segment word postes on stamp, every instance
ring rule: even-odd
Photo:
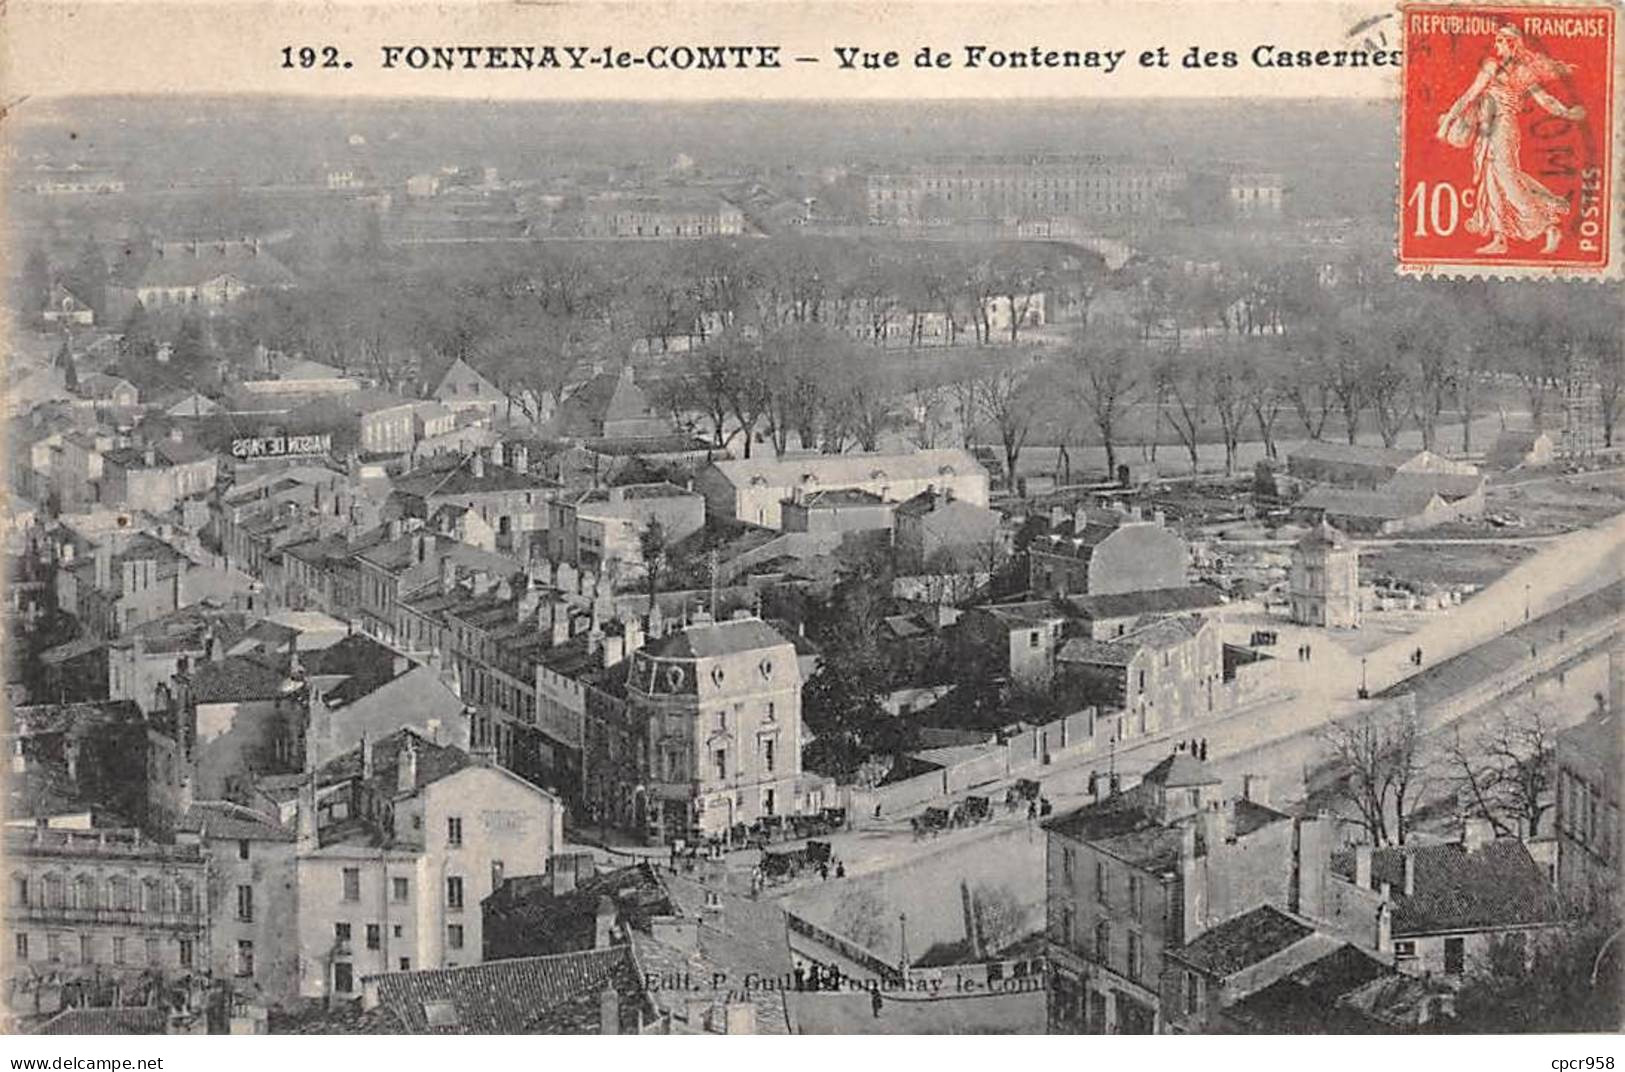
[[[1401,8],[1405,43],[1402,91],[1398,260],[1401,273],[1521,277],[1613,278],[1618,276],[1620,252],[1615,207],[1614,84],[1618,10],[1612,6],[1411,4]]]

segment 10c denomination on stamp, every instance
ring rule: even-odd
[[[1404,274],[1613,279],[1620,268],[1614,186],[1616,176],[1614,96],[1618,11],[1613,5],[1579,6],[1448,4],[1407,4],[1402,9],[1405,46],[1401,105],[1398,263]]]

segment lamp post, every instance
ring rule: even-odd
[[[1359,698],[1364,699],[1368,697],[1367,666],[1368,660],[1368,656],[1361,656],[1361,683],[1359,693]]]
[[[1531,613],[1530,600],[1530,584],[1525,582],[1524,589],[1525,600],[1524,615],[1525,624],[1529,622]]]

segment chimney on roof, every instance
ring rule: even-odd
[[[1402,854],[1402,864],[1403,868],[1402,889],[1404,895],[1408,897],[1414,896],[1415,888],[1415,863],[1414,854],[1407,851]]]
[[[374,756],[372,739],[364,732],[360,740],[362,778],[369,781],[374,775]]]
[[[470,470],[473,477],[480,479],[484,477],[485,473],[485,460],[482,452],[477,449],[473,451],[470,460]]]
[[[1489,820],[1480,818],[1467,818],[1463,825],[1462,844],[1465,852],[1470,855],[1484,848],[1494,840],[1493,827]]]
[[[404,531],[403,524],[400,518],[394,518],[388,522],[386,531],[389,540],[393,541],[401,537]]]
[[[1245,799],[1252,803],[1264,806],[1270,806],[1270,786],[1268,776],[1256,774],[1246,774],[1243,779],[1243,795]]]
[[[450,554],[441,557],[439,565],[440,587],[442,594],[449,594],[455,589],[457,578],[457,565]]]
[[[148,444],[143,451],[143,463],[145,467],[151,468],[156,466],[156,453],[154,445]]]
[[[414,533],[413,544],[413,557],[415,562],[420,565],[426,562],[431,537],[420,530]]]
[[[417,783],[417,762],[418,758],[415,739],[412,735],[406,734],[397,758],[397,793],[406,793],[415,791]]]
[[[523,442],[509,444],[509,467],[520,474],[528,474],[528,448]]]
[[[620,1035],[620,1008],[619,995],[612,985],[601,991],[599,1004],[600,1018],[600,1034],[605,1035]]]
[[[553,646],[561,645],[567,642],[570,637],[569,607],[560,599],[555,599],[550,602],[549,611],[550,641]]]
[[[318,847],[318,834],[316,800],[315,774],[313,770],[300,786],[297,799],[296,834],[296,852],[301,855],[309,854]]]
[[[1355,847],[1355,885],[1361,889],[1372,889],[1372,847],[1366,843]]]

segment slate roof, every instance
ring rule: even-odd
[[[1397,520],[1416,516],[1426,509],[1437,493],[1428,488],[1414,485],[1391,487],[1386,486],[1381,490],[1361,490],[1322,486],[1312,489],[1295,504],[1297,508],[1321,510],[1333,516],[1387,520]]]
[[[1372,858],[1372,884],[1390,883],[1394,904],[1391,931],[1394,939],[1451,931],[1466,931],[1557,922],[1561,917],[1555,893],[1523,842],[1514,838],[1499,838],[1469,854],[1460,842],[1377,849]],[[1333,870],[1350,878],[1354,873],[1353,853],[1341,853],[1333,858]],[[1408,854],[1414,865],[1413,894],[1404,895],[1404,859]]]
[[[1395,468],[1412,460],[1422,453],[1420,449],[1388,448],[1365,445],[1353,445],[1328,441],[1306,441],[1288,454],[1288,460],[1322,461],[1343,464],[1354,464],[1385,468]]]
[[[1257,1033],[1297,1034],[1390,1032],[1396,1025],[1369,1014],[1348,998],[1378,980],[1397,976],[1392,968],[1352,944],[1346,944],[1226,1008],[1225,1017]]]
[[[647,393],[631,378],[622,374],[606,372],[593,377],[566,397],[559,407],[555,419],[555,425],[563,434],[584,435],[602,435],[606,424],[625,421],[657,420],[662,417],[652,404]]]
[[[887,500],[878,495],[859,488],[844,488],[817,491],[806,495],[799,504],[808,509],[827,509],[854,506],[874,506],[885,505]]]
[[[36,1033],[42,1035],[159,1035],[166,1033],[169,1023],[169,1012],[161,1006],[137,1007],[77,1008],[64,1010],[41,1026]]]
[[[553,488],[559,485],[542,477],[521,473],[505,467],[485,462],[479,476],[474,474],[471,456],[463,456],[451,461],[436,461],[403,474],[393,480],[393,489],[400,494],[425,499],[437,496],[457,496]]]
[[[199,662],[190,673],[191,694],[197,703],[232,703],[280,698],[293,692],[292,683],[284,668],[260,656],[247,654],[227,657],[218,661]]]
[[[694,625],[670,636],[654,646],[652,653],[659,658],[674,659],[710,658],[787,645],[789,641],[761,619],[752,618]]]
[[[1347,536],[1328,522],[1323,519],[1314,525],[1297,541],[1295,546],[1306,549],[1337,549],[1346,548],[1349,542]]]
[[[507,396],[462,359],[458,358],[447,369],[433,392],[435,398],[453,402],[467,399],[496,402],[503,401]],[[473,392],[465,389],[470,386],[474,387]]]
[[[1149,770],[1144,776],[1144,782],[1162,785],[1166,788],[1172,788],[1222,784],[1222,779],[1210,771],[1207,764],[1184,752],[1175,752]]]
[[[135,284],[136,288],[196,286],[230,274],[248,285],[269,287],[290,286],[295,282],[293,274],[272,255],[239,242],[213,244],[199,242],[194,253],[171,242],[162,254],[151,258]]]
[[[598,873],[580,882],[572,891],[557,895],[552,894],[552,875],[511,876],[482,903],[487,960],[540,956],[593,949],[596,938],[598,907],[605,897],[615,906],[617,921],[629,927],[645,927],[650,916],[669,916],[676,912],[660,875],[646,862]]]
[[[1268,959],[1315,934],[1315,928],[1271,905],[1265,905],[1231,918],[1204,932],[1192,941],[1168,954],[1198,969],[1221,979]]]
[[[224,801],[196,802],[176,824],[178,831],[196,832],[207,838],[226,840],[245,840],[294,841],[296,833],[276,821],[246,806]]]
[[[1205,584],[1123,593],[1071,596],[1066,601],[1081,617],[1091,620],[1133,617],[1144,614],[1161,614],[1210,608],[1225,603],[1225,597],[1217,589]]]
[[[1144,649],[1161,650],[1183,644],[1199,634],[1207,622],[1197,615],[1170,615],[1151,619],[1123,636],[1105,641],[1099,641],[1087,638],[1075,638],[1066,642],[1056,654],[1059,661],[1090,665],[1128,666],[1139,652]]]
[[[642,990],[642,978],[628,945],[605,949],[492,961],[472,966],[438,970],[388,973],[365,980],[376,985],[381,1006],[393,1015],[401,1033],[454,1035],[475,1034],[598,1034],[600,995],[609,986],[621,995],[620,1007],[622,1032],[636,1032],[640,1013],[649,1011]]]
[[[372,786],[384,796],[393,796],[397,793],[399,756],[404,745],[410,739],[418,753],[414,791],[457,772],[475,763],[467,753],[454,747],[438,745],[410,729],[402,729],[379,739],[373,745],[373,769]],[[358,778],[362,776],[362,754],[359,746],[325,763],[316,773],[318,786],[327,786]]]

